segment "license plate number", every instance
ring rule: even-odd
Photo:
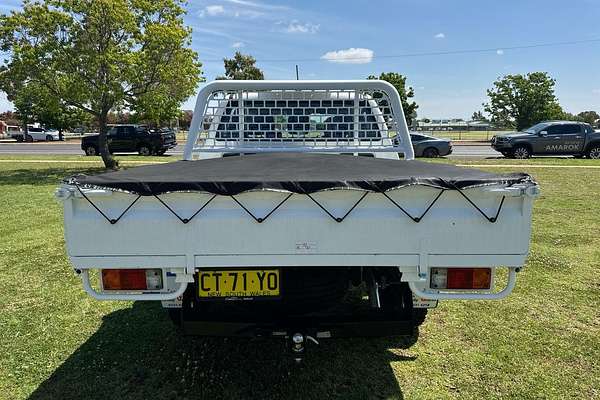
[[[272,297],[280,295],[280,275],[278,269],[258,269],[256,270],[205,270],[198,272],[198,289],[200,298],[222,298],[241,297],[245,298],[262,297]]]

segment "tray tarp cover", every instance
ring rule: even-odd
[[[458,167],[440,163],[384,159],[347,155],[308,153],[262,153],[258,154],[189,161],[180,161],[156,165],[143,166],[92,175],[79,175],[69,178],[64,182],[82,187],[97,187],[149,196],[172,192],[187,191],[207,192],[219,195],[235,195],[252,190],[276,190],[304,194],[331,189],[357,189],[375,192],[381,192],[412,185],[422,185],[451,190],[460,190],[474,187],[500,184],[511,185],[533,181],[532,177],[525,173],[495,174],[471,168]]]

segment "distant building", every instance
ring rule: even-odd
[[[450,131],[454,130],[461,131],[485,131],[493,129],[490,123],[486,121],[465,121],[461,119],[433,119],[428,122],[421,120],[417,121],[417,130],[422,131]]]

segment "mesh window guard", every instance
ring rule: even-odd
[[[409,158],[413,158],[408,131],[397,92],[385,82],[373,81],[259,81],[255,82],[239,81],[217,81],[208,85],[199,93],[190,134],[191,140],[186,148],[184,159],[193,159],[192,154],[201,152],[238,153],[281,151],[289,152],[300,151],[390,152],[403,153]]]

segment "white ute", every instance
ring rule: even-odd
[[[99,300],[160,300],[183,333],[202,335],[273,336],[288,337],[294,356],[301,357],[307,338],[316,343],[321,338],[347,336],[413,335],[428,309],[436,306],[438,300],[462,299],[481,300],[501,299],[511,292],[528,253],[533,200],[539,193],[537,184],[526,174],[498,175],[477,170],[415,160],[398,92],[384,81],[214,81],[199,92],[183,161],[141,167],[91,176],[80,175],[65,180],[56,193],[64,205],[65,235],[68,255],[88,294]],[[499,269],[505,269],[499,287],[495,279]]]

